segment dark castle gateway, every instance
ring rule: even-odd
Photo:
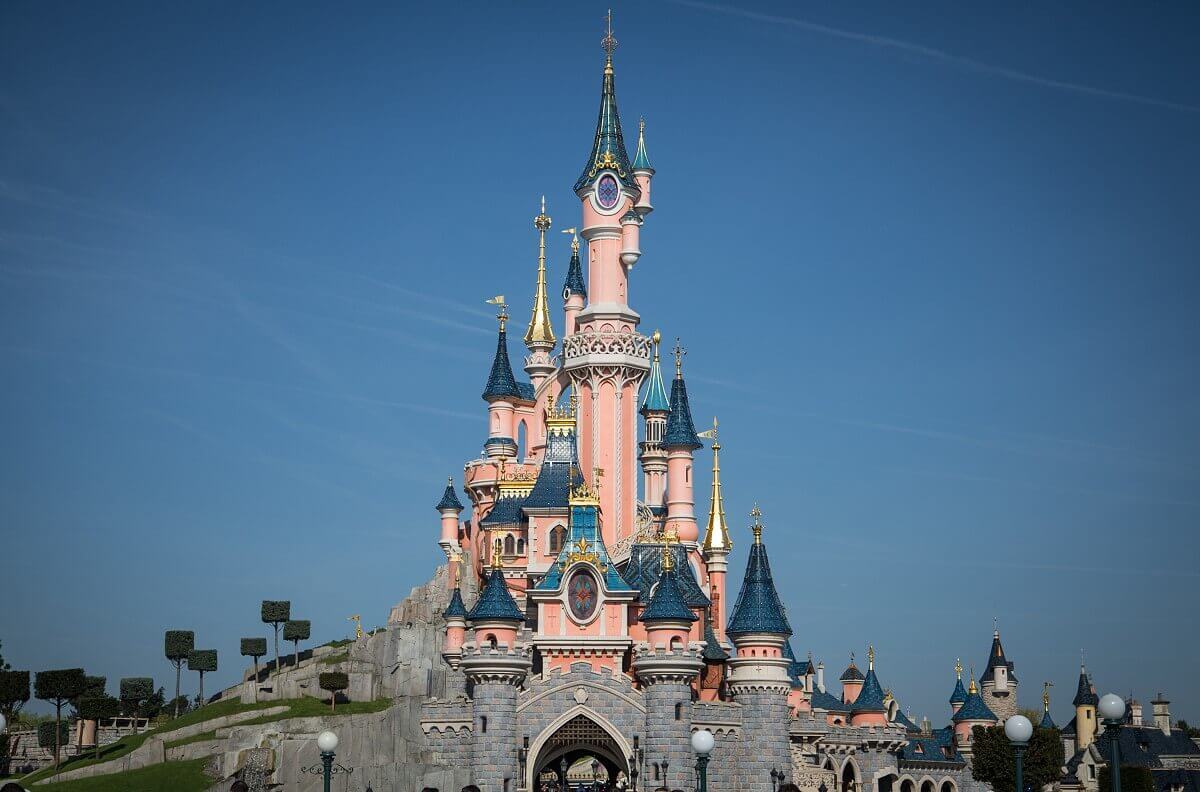
[[[604,39],[605,58],[598,120],[590,153],[574,187],[583,208],[562,291],[561,353],[550,306],[544,249],[551,222],[544,209],[534,220],[540,245],[531,317],[524,333],[526,381],[515,377],[506,334],[507,308],[501,299],[499,338],[485,389],[488,434],[480,457],[465,463],[466,508],[450,482],[440,502],[441,540],[456,585],[446,605],[443,656],[458,697],[424,704],[420,720],[433,765],[458,768],[455,777],[485,792],[538,790],[595,769],[617,786],[693,790],[695,780],[689,733],[703,727],[717,736],[709,774],[714,789],[770,792],[782,777],[804,789],[893,792],[968,792],[976,785],[966,768],[971,726],[997,723],[997,712],[1015,712],[1017,681],[996,637],[983,690],[955,688],[953,725],[937,730],[912,724],[876,675],[873,650],[865,675],[851,661],[837,696],[826,690],[823,665],[795,659],[790,641],[794,632],[775,588],[758,509],[754,511],[744,585],[730,610],[724,585],[733,546],[723,507],[716,429],[696,433],[677,345],[669,387],[660,368],[660,335],[640,333],[641,316],[631,307],[630,273],[641,256],[639,236],[651,210],[652,168],[641,124],[635,154],[630,159],[618,116],[611,31]],[[711,501],[703,536],[694,513],[695,452],[711,439]],[[462,593],[479,590],[472,603]]]

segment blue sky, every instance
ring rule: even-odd
[[[880,677],[916,717],[946,718],[955,656],[983,668],[995,616],[1022,684],[1022,703],[1036,705],[1042,679],[1056,682],[1054,716],[1065,722],[1082,647],[1100,690],[1171,697],[1173,714],[1200,719],[1200,682],[1188,671],[1199,651],[1200,410],[1197,341],[1200,96],[1193,8],[1181,3],[1145,10],[1077,3],[1002,9],[986,4],[728,5],[657,1],[615,6],[617,95],[629,138],[644,114],[657,180],[630,296],[647,329],[682,338],[697,423],[720,415],[729,510],[740,530],[735,579],[744,563],[746,512],[757,499],[801,656],[811,649],[837,677],[850,651],[876,645]],[[601,78],[602,6],[195,4],[4,4],[0,16],[0,407],[6,420],[0,475],[7,597],[0,618],[4,657],[21,669],[81,665],[111,678],[148,674],[170,685],[161,631],[189,627],[222,657],[210,689],[237,678],[237,638],[261,634],[259,599],[290,599],[321,641],[347,634],[352,612],[374,625],[438,563],[436,500],[486,436],[482,388],[495,338],[487,296],[507,294],[521,322],[534,281],[537,200],[544,192],[555,224],[550,278],[558,289],[569,252],[561,230],[580,218],[571,186],[589,151]]]

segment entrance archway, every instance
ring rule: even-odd
[[[554,778],[560,789],[565,788],[566,775],[570,768],[583,760],[594,760],[601,765],[600,775],[614,781],[620,776],[629,777],[628,757],[631,749],[619,732],[601,716],[579,705],[566,713],[544,730],[530,748],[530,761],[527,766],[526,788],[532,792],[541,792],[543,779]]]

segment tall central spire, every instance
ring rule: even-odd
[[[603,170],[612,171],[625,187],[640,194],[640,189],[633,176],[629,158],[624,142],[615,94],[614,75],[612,56],[618,44],[612,31],[611,9],[607,17],[606,33],[601,43],[606,55],[603,77],[601,101],[593,148],[587,164],[574,186],[575,191],[579,192]]]
[[[718,420],[714,417],[711,431],[713,458],[711,501],[707,527],[703,545],[706,555],[715,551],[731,552],[732,548],[726,520],[720,476],[719,453],[721,446],[717,437]]]
[[[551,324],[546,285],[546,262],[545,241],[546,231],[551,227],[551,219],[545,212],[545,196],[541,200],[541,210],[534,220],[534,225],[539,234],[539,245],[537,283],[531,318],[524,339],[525,345],[543,344],[554,345],[556,340]]]

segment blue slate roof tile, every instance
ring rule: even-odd
[[[704,638],[705,644],[702,654],[703,659],[712,662],[720,662],[728,659],[729,655],[721,645],[715,634],[712,624],[711,618],[706,618]]]
[[[956,679],[956,684],[954,690],[948,702],[952,704],[965,702],[967,698],[967,693],[961,681],[961,677]]]
[[[978,693],[969,693],[967,698],[962,707],[951,719],[956,723],[971,720],[975,720],[996,722],[999,718],[991,711]]]
[[[869,669],[864,679],[863,685],[858,695],[851,706],[851,714],[887,712],[884,702],[884,692],[873,669]]]
[[[837,713],[849,713],[850,708],[840,699],[826,692],[818,690],[814,690],[812,694],[811,704],[814,709],[820,709]]]
[[[663,621],[667,620],[693,622],[698,618],[686,604],[677,582],[675,573],[673,569],[662,573],[652,595],[649,603],[640,616],[640,621],[645,622]]]
[[[585,282],[582,271],[582,267],[578,250],[573,250],[569,264],[564,289],[564,295],[569,294],[577,294],[586,298],[587,294]]]
[[[702,447],[696,433],[692,417],[685,383],[681,376],[677,376],[672,383],[670,402],[670,412],[663,438],[662,445],[668,448],[687,448],[692,450]]]
[[[482,397],[485,401],[490,401],[502,399],[520,399],[522,395],[513,373],[507,350],[506,331],[501,329],[498,334],[497,348],[487,382]]]
[[[1048,710],[1045,710],[1042,718],[1039,724],[1039,728],[1048,729],[1055,729],[1057,728],[1052,719]]]
[[[632,169],[624,142],[615,94],[615,82],[612,68],[606,68],[603,79],[602,94],[593,147],[586,165],[574,186],[574,190],[578,192],[595,179],[602,169],[614,171],[621,183],[641,194],[632,174]],[[613,162],[612,167],[601,167],[605,162]]]
[[[452,593],[451,599],[447,607],[443,612],[443,617],[447,619],[453,617],[467,618],[468,613],[462,598],[460,589],[456,586]]]
[[[532,402],[536,401],[536,392],[533,385],[531,383],[522,381],[517,381],[518,394],[518,398],[525,401]]]
[[[639,602],[648,603],[651,592],[661,573],[662,557],[662,544],[636,544],[631,550],[630,557],[621,568],[622,577],[635,589],[639,591]],[[708,607],[711,603],[699,586],[687,557],[686,548],[674,543],[671,549],[677,582],[688,606],[693,608]]]
[[[480,521],[480,526],[519,525],[525,520],[522,511],[524,499],[520,497],[505,497],[497,501],[487,516]]]
[[[472,621],[487,620],[525,622],[524,613],[518,608],[514,599],[509,591],[501,570],[493,568],[486,583],[468,617]]]
[[[447,485],[441,499],[435,508],[439,511],[446,509],[455,509],[461,512],[464,508],[457,495],[452,480]]]
[[[595,564],[606,589],[611,592],[626,592],[634,590],[622,576],[608,554],[598,522],[597,507],[589,504],[577,504],[570,507],[568,534],[557,559],[534,588],[538,590],[558,591],[563,583],[563,574],[572,564],[570,557],[572,553],[577,551],[582,541],[588,552],[596,554],[598,560]]]
[[[839,678],[839,681],[843,682],[860,682],[864,680],[864,677],[862,673],[852,661]]]
[[[1079,677],[1077,691],[1072,703],[1076,707],[1085,705],[1098,706],[1099,698],[1093,688],[1090,678],[1084,670],[1081,670]]]
[[[1006,658],[1003,649],[998,631],[995,631],[987,665],[982,678],[991,680],[995,667],[1002,666],[1007,669],[1007,675],[1009,680],[1014,683],[1018,682],[1014,673],[1014,664]]]
[[[765,545],[756,541],[751,547],[747,566],[742,585],[726,628],[726,633],[732,637],[755,633],[764,633],[791,636],[792,632],[773,581]]]
[[[649,412],[669,412],[671,408],[670,400],[667,395],[661,372],[661,365],[656,351],[647,382],[640,410],[643,415]]]

